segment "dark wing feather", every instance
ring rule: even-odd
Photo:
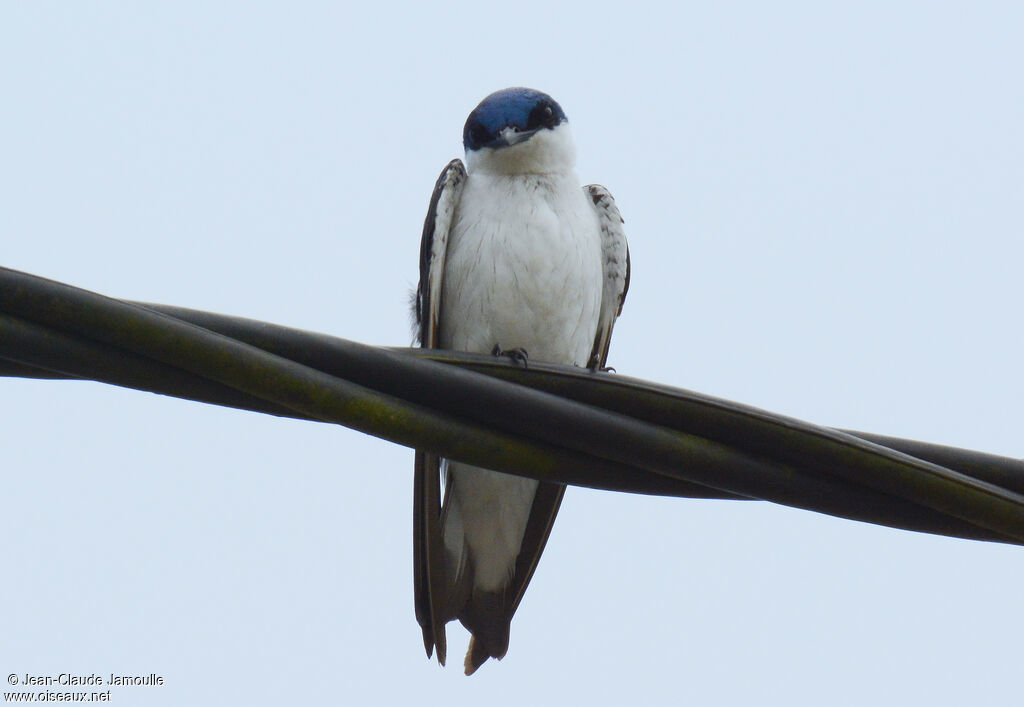
[[[446,659],[445,625],[449,611],[443,604],[448,593],[440,513],[440,458],[417,450],[414,465],[414,577],[416,618],[422,629],[425,649],[429,658],[436,646],[439,663],[443,665]],[[425,348],[437,348],[440,313],[440,298],[448,236],[466,177],[466,171],[461,160],[456,159],[448,164],[437,180],[424,224],[420,250],[420,278],[414,307],[420,345]]]
[[[460,198],[467,174],[461,159],[453,159],[438,177],[433,191],[423,229],[420,248],[419,269],[420,278],[416,294],[415,311],[419,344],[425,348],[437,348],[440,297],[448,237],[455,211]]]

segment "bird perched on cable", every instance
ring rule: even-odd
[[[438,177],[424,225],[420,254],[420,278],[414,305],[419,341],[422,347],[509,355],[523,362],[529,359],[601,369],[605,367],[613,324],[621,309],[629,284],[629,257],[621,216],[609,192],[599,185],[581,187],[574,171],[575,150],[565,112],[549,95],[528,88],[510,88],[490,94],[470,114],[462,131],[467,165],[455,158]],[[457,618],[472,634],[465,662],[467,676],[490,657],[501,659],[507,651],[511,619],[538,563],[562,498],[564,486],[491,471],[416,452],[414,492],[414,556],[416,613],[428,657],[435,648],[442,666],[446,657],[445,623]],[[440,471],[446,467],[442,505]]]

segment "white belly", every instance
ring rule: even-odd
[[[600,232],[596,214],[572,172],[558,175],[469,175],[448,242],[441,302],[439,334],[442,348],[490,354],[496,345],[505,350],[525,348],[530,360],[585,365],[591,352],[599,316],[602,282]],[[445,546],[463,564],[468,553],[475,567],[475,588],[494,591],[506,585],[510,579],[538,482],[454,463],[449,465],[449,483],[453,484],[445,533]]]

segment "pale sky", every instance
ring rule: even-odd
[[[8,3],[0,12],[0,264],[111,295],[241,315],[384,345],[409,344],[408,290],[415,284],[420,230],[435,177],[460,148],[464,117],[490,91],[516,84],[545,90],[562,103],[576,136],[581,182],[607,185],[626,219],[634,276],[608,361],[624,374],[680,386],[814,422],[1022,457],[1024,197],[1024,12],[1016,3],[845,3],[843,8],[786,2],[669,6],[615,3],[483,5],[289,4]],[[335,426],[272,418],[90,383],[0,379],[1,519],[2,674],[160,674],[164,686],[112,688],[118,704],[460,704],[928,705],[997,704],[1020,698],[1024,548],[913,534],[762,504],[661,499],[570,489],[534,580],[513,622],[508,656],[466,679],[459,669],[468,634],[449,624],[450,666],[443,670],[424,656],[412,600],[412,451]]]

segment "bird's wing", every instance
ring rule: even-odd
[[[630,271],[629,251],[623,227],[623,220],[612,196],[605,188],[599,185],[589,185],[583,188],[592,201],[600,223],[602,250],[603,280],[602,295],[598,326],[588,366],[593,369],[600,369],[606,365],[610,340],[615,320],[620,313],[629,287]]]
[[[420,279],[416,294],[415,311],[419,342],[423,348],[436,348],[438,344],[438,328],[440,312],[440,300],[449,234],[467,175],[466,169],[460,159],[454,159],[446,166],[437,179],[426,216],[422,234],[419,259]]]
[[[425,649],[429,658],[436,645],[438,661],[443,665],[446,658],[445,624],[451,611],[444,606],[448,590],[445,572],[445,562],[440,513],[441,506],[440,457],[417,450],[414,465],[414,573],[416,618],[422,629]],[[420,345],[425,348],[437,348],[439,337],[440,304],[445,260],[449,234],[467,175],[463,162],[457,158],[447,165],[438,178],[431,199],[422,234],[420,253],[420,278],[414,307]]]

